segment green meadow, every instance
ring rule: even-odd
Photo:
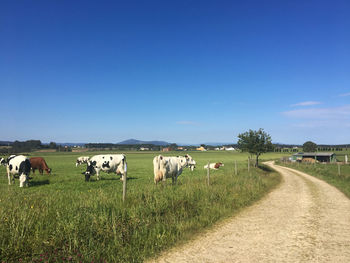
[[[152,158],[160,152],[125,152],[128,164],[127,199],[125,203],[122,202],[122,183],[116,175],[103,173],[99,182],[94,175],[90,182],[85,182],[82,173],[87,165],[75,167],[76,157],[83,155],[93,156],[102,152],[89,152],[85,153],[30,153],[29,157],[36,156],[44,157],[49,167],[53,170],[51,175],[39,175],[37,170],[28,188],[19,188],[18,178],[13,185],[8,185],[5,167],[0,167],[0,256],[1,262],[141,262],[148,258],[154,257],[162,251],[187,240],[200,231],[211,226],[216,222],[230,216],[259,199],[280,183],[280,176],[267,168],[252,168],[247,172],[247,154],[232,152],[188,152],[197,162],[197,168],[192,172],[187,168],[178,179],[178,185],[172,185],[170,179],[164,184],[154,185]],[[202,167],[208,162],[223,162],[225,166],[216,171],[210,171],[210,186],[207,185],[207,171]],[[261,160],[278,158],[281,154],[263,154]],[[172,152],[164,155],[184,155],[186,152]],[[237,164],[237,175],[235,175],[235,160]]]

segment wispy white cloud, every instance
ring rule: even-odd
[[[321,102],[315,101],[304,101],[306,102],[302,102],[290,105],[293,107],[300,106],[311,106],[321,104]]]
[[[350,96],[350,92],[348,93],[340,94],[339,97],[345,97]]]
[[[190,121],[177,121],[176,124],[183,125],[193,125],[191,126],[199,125],[199,123],[198,122]]]
[[[290,118],[300,119],[321,120],[319,119],[326,120],[333,120],[350,119],[350,105],[345,105],[340,107],[322,108],[318,108],[300,109],[282,112],[282,116],[283,115]]]
[[[315,121],[308,121],[300,122],[290,125],[293,127],[311,129],[315,129],[313,128],[328,130],[332,129],[349,128],[350,126],[350,119],[349,121],[335,120],[317,120]]]

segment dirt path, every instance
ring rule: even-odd
[[[199,236],[194,240],[184,245],[173,249],[160,256],[155,262],[297,262],[350,262],[350,200],[335,188],[316,178],[294,170],[275,165],[271,162],[267,163],[283,175],[283,181],[279,187],[254,205],[244,210],[236,216],[224,222],[213,229]]]

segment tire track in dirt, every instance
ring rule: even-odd
[[[350,200],[334,187],[316,178],[301,172],[291,169],[275,165],[271,161],[266,163],[282,175],[283,181],[279,187],[255,204],[245,209],[237,215],[219,224],[213,229],[205,232],[186,244],[169,250],[150,262],[350,262]]]

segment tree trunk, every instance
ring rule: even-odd
[[[256,156],[256,160],[255,167],[258,167],[258,161],[259,155],[257,154]]]

